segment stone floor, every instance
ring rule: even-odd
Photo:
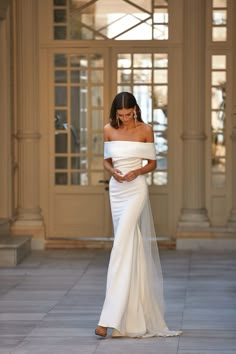
[[[236,354],[236,252],[219,253],[199,251],[197,252],[162,250],[161,254],[167,307],[166,319],[170,329],[183,329],[183,336],[175,338],[124,339],[113,339],[108,336],[105,340],[94,336],[94,329],[98,320],[104,296],[107,266],[109,257],[109,250],[60,250],[34,251],[20,264],[13,268],[0,268],[0,354],[12,353],[17,354],[125,354],[133,353],[138,354]]]

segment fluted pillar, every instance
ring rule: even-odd
[[[228,221],[228,226],[231,228],[236,229],[236,182],[235,184],[236,178],[236,153],[235,155],[236,149],[236,36],[233,36],[233,65],[232,86],[233,97],[232,118],[232,132],[231,136],[232,142],[232,176],[232,205],[231,214]],[[236,5],[234,1],[233,4],[234,22],[233,20],[234,28],[233,33],[235,33],[236,27],[235,20],[236,22]]]
[[[41,237],[43,232],[43,226],[41,212],[39,204],[39,142],[40,138],[39,129],[39,106],[38,102],[39,98],[38,85],[38,50],[37,1],[27,0],[18,0],[14,2],[15,8],[15,45],[16,81],[16,111],[17,131],[16,135],[18,151],[18,202],[16,220],[12,230],[16,231],[29,232],[36,237]]]
[[[183,200],[181,213],[179,221],[179,229],[187,227],[191,227],[196,229],[209,226],[207,212],[205,205],[205,141],[206,137],[204,132],[205,106],[205,0],[184,0],[184,36],[183,65],[184,97],[183,106],[183,132],[182,136],[183,144]]]

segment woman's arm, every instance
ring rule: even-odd
[[[112,159],[110,158],[106,158],[108,159],[104,159],[103,164],[105,169],[119,182],[123,182],[123,178],[122,173],[120,170],[114,168],[112,163]],[[104,128],[104,142],[110,141],[109,135],[110,129],[111,129],[110,124],[107,124]]]

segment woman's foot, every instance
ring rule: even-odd
[[[99,324],[95,330],[95,334],[102,337],[106,337],[107,333],[107,327],[99,326]]]

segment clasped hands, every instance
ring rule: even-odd
[[[113,169],[112,174],[116,181],[121,183],[125,181],[129,182],[133,180],[139,175],[140,175],[140,169],[131,171],[130,170],[127,174],[123,175],[121,171],[117,169]]]

